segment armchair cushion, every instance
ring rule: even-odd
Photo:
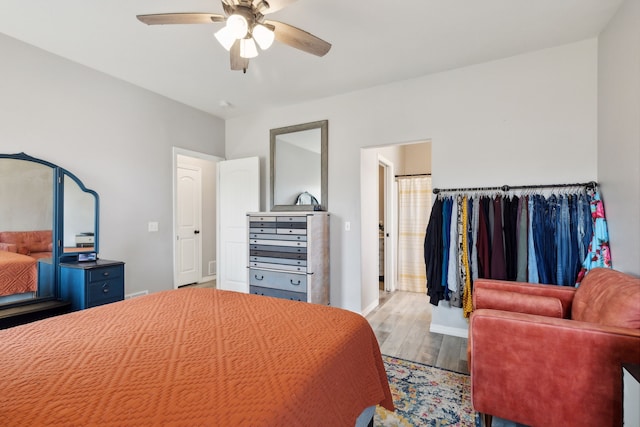
[[[620,272],[602,268],[592,270],[586,275],[576,293],[572,310],[572,319],[581,321],[628,328],[640,329],[640,280]]]
[[[473,294],[474,296],[474,309],[487,308],[493,307],[483,307],[476,305],[475,295],[485,289],[510,292],[520,295],[528,295],[548,297],[559,301],[562,308],[562,318],[570,318],[572,304],[576,291],[574,287],[566,287],[551,285],[546,285],[486,279],[479,279],[474,282]],[[521,311],[533,314],[537,314],[529,311]]]
[[[483,308],[523,313],[534,314],[551,317],[563,318],[563,309],[561,301],[556,297],[537,295],[531,295],[485,288],[479,288],[473,293],[474,305],[475,309],[483,309]]]

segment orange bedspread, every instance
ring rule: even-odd
[[[360,315],[336,308],[259,296],[207,289],[178,289],[102,306],[0,331],[0,365],[2,392],[0,399],[0,425],[65,425],[140,426],[173,425],[196,426],[353,426],[358,415],[368,406],[380,404],[392,410],[393,404],[377,340],[367,321]]]
[[[10,295],[20,293],[37,291],[37,273],[36,260],[26,255],[0,250],[0,296]]]

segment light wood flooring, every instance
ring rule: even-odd
[[[376,335],[383,354],[418,362],[454,371],[468,374],[467,353],[467,339],[429,332],[431,317],[431,308],[427,294],[399,291],[391,293],[380,291],[381,297],[381,304],[366,316]]]

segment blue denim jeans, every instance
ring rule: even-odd
[[[571,232],[570,219],[569,198],[565,195],[558,197],[555,220],[555,244],[557,252],[556,263],[556,278],[555,283],[564,286],[575,285],[575,281],[576,277],[572,277],[574,273],[575,266],[572,264],[574,256],[573,255],[574,249],[571,243]]]
[[[552,284],[556,283],[557,270],[556,265],[555,229],[557,209],[557,201],[555,196],[551,196],[548,200],[540,195],[534,195],[534,210],[533,233],[539,279],[539,283],[548,284]]]

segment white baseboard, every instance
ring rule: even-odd
[[[149,292],[148,290],[145,290],[141,291],[135,292],[128,294],[125,295],[125,299],[129,299],[147,295],[149,294]]]
[[[377,307],[378,307],[379,303],[379,299],[374,301],[371,304],[363,310],[362,315],[362,316],[366,316]]]
[[[217,277],[214,273],[214,275],[211,275],[203,277],[197,282],[199,283],[203,283],[212,281],[216,280],[216,276]]]
[[[468,329],[458,328],[443,325],[435,324],[431,323],[430,328],[430,332],[459,337],[464,338],[468,338]]]

